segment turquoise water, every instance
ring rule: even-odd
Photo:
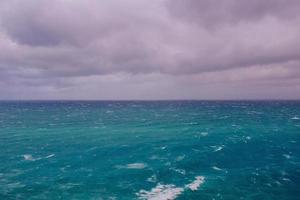
[[[101,101],[97,102],[81,101],[40,101],[16,102],[1,101],[0,106],[0,200],[59,199],[93,200],[108,199],[153,199],[226,200],[248,199],[259,200],[300,200],[300,102],[294,101],[161,101],[154,102],[138,101]]]

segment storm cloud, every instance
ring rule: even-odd
[[[296,0],[222,0],[101,0],[51,0],[1,0],[0,8],[0,99],[7,99],[165,99],[201,99],[282,98],[300,98],[300,2]]]

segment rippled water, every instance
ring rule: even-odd
[[[165,199],[214,200],[225,199],[232,200],[241,199],[266,200],[270,199],[287,200],[300,200],[300,102],[294,101],[166,101],[149,102],[143,101],[101,101],[97,102],[81,101],[49,101],[9,102],[1,101],[0,106],[0,200],[19,199],[29,200],[34,199],[74,199],[79,200],[98,199]]]

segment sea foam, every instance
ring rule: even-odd
[[[191,183],[187,185],[186,184],[186,188],[187,188],[193,191],[197,190],[204,182],[205,178],[202,176],[198,176],[197,175],[196,180]]]
[[[30,161],[34,161],[35,159],[31,156],[33,155],[28,154],[25,154],[24,156],[23,154],[23,158],[26,160]]]
[[[207,136],[208,134],[208,132],[200,132],[200,135],[203,136]]]
[[[50,158],[54,156],[55,156],[55,154],[51,154],[45,157],[46,158]]]
[[[194,191],[198,190],[200,186],[204,183],[205,178],[202,176],[197,176],[194,181],[188,184],[183,187],[178,187],[173,184],[164,185],[159,183],[156,187],[151,189],[150,191],[142,190],[141,190],[137,193],[138,199],[145,200],[174,200],[186,190],[189,190]]]
[[[217,152],[222,150],[224,146],[223,145],[221,146],[210,146],[214,148],[214,152]]]
[[[150,191],[142,190],[138,193],[137,194],[139,199],[144,200],[172,200],[177,198],[184,190],[183,188],[177,187],[174,185],[173,184],[167,185],[158,184],[156,187],[151,189]]]
[[[143,163],[129,163],[131,164],[123,165],[117,165],[116,167],[120,169],[124,168],[129,169],[143,169],[147,167],[147,164]]]
[[[222,171],[222,169],[216,166],[214,166],[211,168],[218,171]]]
[[[31,161],[35,161],[43,159],[47,159],[52,157],[56,155],[55,154],[51,154],[47,156],[43,157],[34,158],[31,154],[24,154],[23,156],[24,160]]]
[[[133,164],[128,164],[127,163],[126,168],[131,169],[142,169],[146,167],[147,165],[143,163],[131,163]]]
[[[153,183],[157,181],[157,176],[155,175],[153,175],[146,180],[149,182],[153,182]]]

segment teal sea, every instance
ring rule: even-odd
[[[0,101],[0,200],[7,200],[122,200],[141,199],[148,200],[242,200],[300,200],[300,101]]]

